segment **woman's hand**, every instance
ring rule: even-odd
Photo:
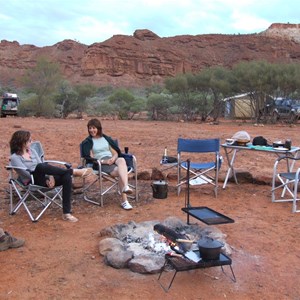
[[[113,157],[112,158],[104,160],[101,160],[101,164],[105,164],[110,165],[114,164],[115,160]]]
[[[112,165],[114,162],[114,158],[113,157],[109,159],[108,160],[108,165]]]
[[[46,181],[46,183],[49,188],[53,188],[55,185],[55,180],[53,176],[49,176],[49,177]]]

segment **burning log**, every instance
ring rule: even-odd
[[[154,226],[154,231],[155,231],[160,234],[166,238],[169,244],[169,245],[173,247],[177,245],[180,250],[182,250],[183,253],[190,249],[190,245],[188,244],[186,244],[186,242],[179,242],[185,240],[186,241],[186,236],[182,234],[178,233],[172,229],[168,227],[161,224],[157,224],[155,225]]]
[[[160,234],[164,236],[167,240],[171,241],[174,243],[176,243],[176,240],[179,239],[184,239],[185,237],[185,236],[179,233],[178,233],[172,229],[161,224],[157,224],[155,225],[154,226],[154,231],[155,231]]]

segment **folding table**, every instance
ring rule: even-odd
[[[241,151],[250,151],[257,152],[255,151],[263,152],[267,154],[274,154],[278,157],[284,156],[297,157],[300,149],[300,147],[293,147],[289,150],[285,148],[274,148],[270,146],[255,146],[251,144],[250,143],[245,146],[230,145],[225,143],[225,144],[220,145],[224,148],[226,159],[227,159],[228,167],[226,175],[223,186],[223,189],[225,189],[229,178],[232,173],[236,184],[238,184],[238,181],[236,176],[236,172],[234,168],[234,164],[236,159],[237,153]],[[293,162],[290,166],[287,160],[287,171],[290,172],[293,168]]]

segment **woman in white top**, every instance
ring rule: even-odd
[[[132,189],[128,185],[128,171],[125,159],[121,156],[120,158],[121,152],[118,146],[114,140],[110,137],[104,134],[103,135],[101,122],[97,119],[91,119],[87,125],[89,135],[82,143],[82,156],[89,162],[95,161],[95,159],[100,160],[101,164],[101,171],[109,174],[114,177],[119,177],[119,187],[122,192],[122,201],[121,205],[123,209],[128,210],[132,209],[132,205],[128,202],[127,195],[133,193]]]

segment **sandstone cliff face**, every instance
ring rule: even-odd
[[[21,85],[20,78],[27,70],[33,68],[35,65],[38,57],[46,57],[52,61],[57,62],[60,64],[62,72],[66,78],[70,79],[71,82],[81,82],[81,61],[87,48],[87,46],[71,40],[66,40],[52,46],[42,47],[38,47],[31,45],[20,45],[17,41],[10,42],[2,40],[0,44],[0,85],[8,85],[19,86]]]
[[[64,76],[72,83],[92,83],[98,86],[110,85],[117,86],[145,86],[157,83],[162,83],[165,78],[181,73],[192,72],[198,72],[203,68],[216,65],[230,67],[241,61],[264,60],[271,62],[300,63],[300,24],[272,24],[267,30],[259,34],[237,35],[226,35],[216,34],[191,36],[187,35],[163,38],[148,30],[136,30],[132,36],[116,35],[101,43],[95,43],[89,46],[84,45],[71,40],[66,40],[51,46],[39,48],[32,45],[21,45],[17,42],[0,41],[0,82],[4,85],[20,85],[19,77],[27,70],[34,66],[37,58],[42,55],[60,63]]]

